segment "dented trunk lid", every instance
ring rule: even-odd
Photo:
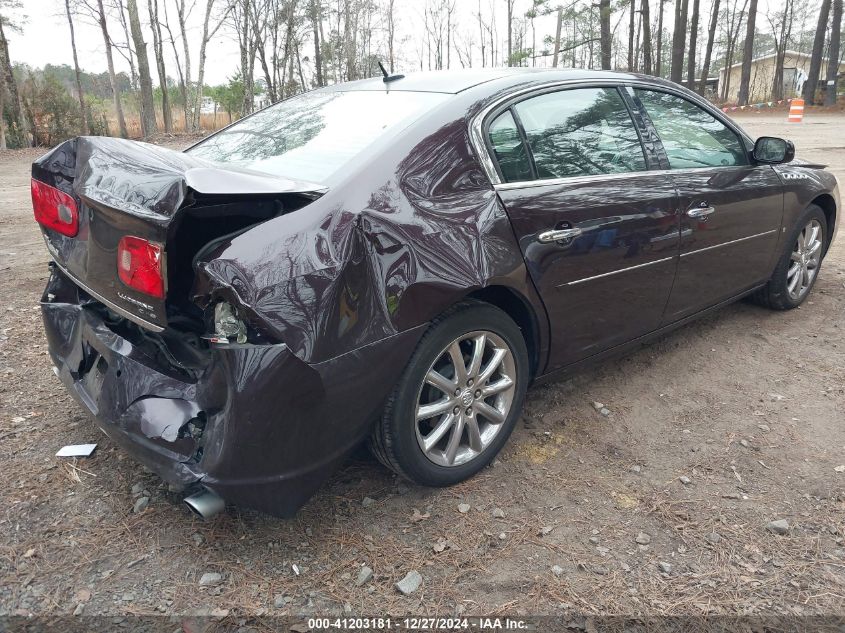
[[[158,299],[128,287],[119,280],[117,265],[117,249],[120,238],[130,235],[161,245],[164,252],[164,275],[166,283],[168,250],[179,246],[167,243],[170,231],[181,211],[196,204],[196,198],[225,200],[237,197],[294,194],[316,198],[326,191],[323,185],[278,177],[205,160],[180,152],[145,143],[105,137],[79,137],[61,144],[33,163],[32,177],[75,197],[79,212],[79,230],[76,236],[68,237],[42,226],[47,247],[55,261],[79,286],[123,316],[153,330],[162,330],[167,324],[167,288],[164,299]]]

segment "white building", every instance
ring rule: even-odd
[[[752,60],[749,90],[749,99],[750,103],[770,101],[776,66],[776,53],[773,52]],[[784,56],[783,73],[783,98],[799,97],[809,72],[811,55],[794,51],[786,51]],[[729,104],[738,101],[738,93],[740,85],[742,63],[738,62],[728,69],[722,68],[719,73],[718,95],[722,95],[724,84],[730,78],[726,100]],[[822,61],[818,89],[823,91],[826,86],[828,61],[825,57]],[[845,62],[839,66],[839,74],[845,72]]]

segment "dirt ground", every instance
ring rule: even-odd
[[[286,521],[235,509],[206,522],[193,517],[174,495],[99,432],[51,373],[37,303],[46,279],[47,253],[30,212],[28,164],[40,151],[12,151],[0,154],[0,424],[0,614],[107,614],[116,618],[146,614],[424,614],[842,614],[845,597],[845,234],[829,254],[812,297],[801,309],[779,314],[742,302],[685,327],[651,345],[570,379],[530,390],[524,418],[497,462],[472,480],[450,489],[424,489],[397,480],[364,452],[354,457],[293,520]],[[786,125],[786,111],[741,116],[741,122],[751,133],[792,137],[801,156],[827,163],[843,182],[845,174],[845,115],[808,113],[802,125]],[[73,467],[53,456],[64,444],[98,442],[96,454]],[[393,585],[412,569],[422,573],[422,587],[406,598]],[[200,586],[200,578],[209,571],[223,575],[220,584]],[[375,576],[362,586],[355,585],[362,565],[372,568]],[[768,522],[788,520],[787,535],[767,531]],[[149,506],[138,514],[132,510],[140,496],[150,496]],[[610,409],[607,417],[594,410],[596,400]]]

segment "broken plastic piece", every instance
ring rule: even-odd
[[[79,445],[68,445],[63,447],[56,453],[56,457],[87,457],[91,455],[98,444],[81,444]]]

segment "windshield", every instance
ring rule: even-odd
[[[445,100],[450,95],[418,92],[357,91],[353,92],[313,92],[303,94],[279,103],[255,114],[214,135],[187,151],[192,155],[209,160],[236,164],[243,167],[289,178],[322,183],[377,139],[405,127],[424,113]]]

